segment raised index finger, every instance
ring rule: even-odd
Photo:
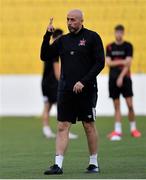
[[[52,25],[53,23],[53,17],[51,18],[50,19],[49,25]]]

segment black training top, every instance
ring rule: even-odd
[[[131,43],[125,41],[121,44],[119,44],[119,45],[114,42],[108,45],[106,49],[106,57],[110,57],[112,61],[120,60],[124,60],[128,57],[132,57],[133,55],[133,47]],[[117,78],[121,72],[123,68],[123,66],[117,66],[115,67],[110,67],[110,73],[109,71],[110,78]],[[130,77],[130,69],[126,76]]]
[[[58,84],[58,80],[56,79],[54,71],[53,64],[55,60],[51,60],[49,61],[45,61],[44,63],[43,74],[42,81],[42,85],[48,87],[53,88],[57,88]]]
[[[74,85],[78,81],[82,82],[86,88],[96,84],[96,77],[101,71],[104,67],[105,62],[103,45],[100,37],[97,33],[84,28],[82,28],[77,34],[71,33],[62,36],[58,39],[51,45],[50,44],[48,40],[48,38],[50,38],[52,33],[47,31],[45,35],[44,34],[44,38],[41,49],[41,59],[44,61],[48,61],[55,57],[60,56],[61,62],[61,75],[59,85],[59,90],[72,90]]]

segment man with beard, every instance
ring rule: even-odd
[[[48,175],[53,174],[62,174],[63,172],[62,166],[64,155],[68,145],[68,137],[69,131],[71,124],[75,124],[77,120],[82,122],[87,138],[90,157],[89,158],[89,165],[86,172],[91,173],[99,173],[99,165],[97,159],[97,144],[98,140],[96,126],[95,127],[96,114],[95,110],[97,98],[97,86],[96,77],[101,71],[104,67],[105,62],[103,45],[100,36],[95,32],[87,29],[83,27],[83,15],[81,11],[77,9],[69,11],[67,15],[67,25],[69,30],[68,34],[64,35],[57,40],[51,45],[48,40],[51,36],[54,28],[52,24],[53,18],[51,21],[44,36],[44,40],[42,44],[41,51],[41,60],[51,59],[60,56],[61,62],[61,75],[59,83],[58,94],[58,130],[56,140],[56,151],[55,164],[47,169],[44,174]]]

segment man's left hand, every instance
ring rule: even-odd
[[[73,93],[74,91],[77,95],[77,93],[81,93],[83,88],[84,88],[84,85],[79,81],[74,85],[73,89]]]

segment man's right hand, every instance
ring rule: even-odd
[[[49,24],[47,28],[47,31],[52,32],[54,31],[53,22],[53,18],[50,18],[50,20]]]
[[[122,87],[123,83],[123,77],[121,76],[119,76],[116,82],[116,84],[119,88]]]

